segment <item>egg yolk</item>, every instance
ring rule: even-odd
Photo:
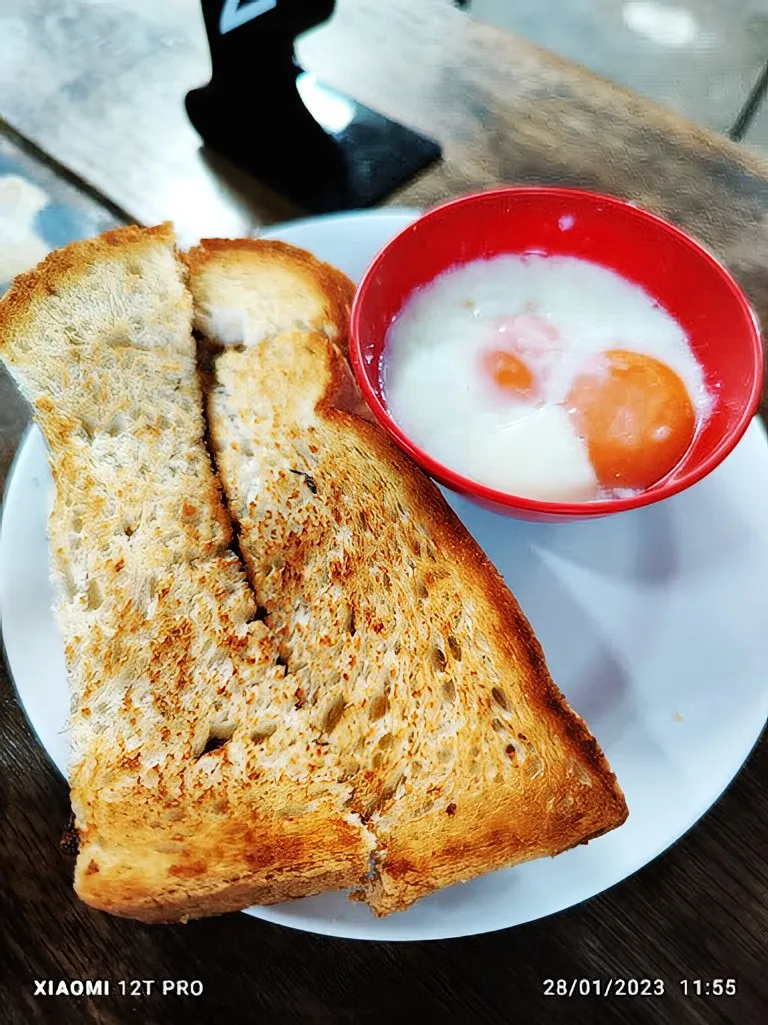
[[[578,431],[587,443],[590,459],[601,486],[645,489],[660,480],[680,461],[694,437],[696,422],[694,407],[683,381],[670,367],[654,358],[634,352],[616,349],[602,354],[599,367],[577,378],[566,400],[566,407],[571,413]]]
[[[539,354],[552,348],[553,343],[559,340],[558,331],[543,317],[534,313],[523,313],[513,316],[497,318],[492,323],[497,348],[487,350],[483,358],[483,369],[499,388],[517,398],[537,398],[539,386],[535,375],[521,353]]]
[[[499,388],[517,397],[532,397],[536,391],[536,381],[533,373],[526,363],[516,354],[505,350],[493,350],[483,355],[483,366],[485,371]]]

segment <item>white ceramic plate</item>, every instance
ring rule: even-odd
[[[385,940],[437,939],[492,931],[549,915],[590,898],[636,871],[670,846],[701,817],[729,784],[755,743],[768,716],[768,693],[765,642],[768,632],[768,514],[768,443],[757,420],[728,460],[697,487],[659,505],[589,523],[532,525],[497,516],[448,494],[449,501],[508,581],[542,642],[554,678],[599,739],[625,791],[631,816],[621,829],[564,855],[501,872],[430,896],[405,913],[380,921],[338,893],[248,912],[258,917],[300,929],[336,936]],[[30,722],[60,771],[65,772],[67,698],[62,648],[50,610],[45,519],[51,484],[42,437],[35,428],[22,444],[7,492],[0,542],[0,603],[8,662]],[[283,226],[270,234],[306,247],[357,278],[380,246],[409,221],[413,212],[387,211],[316,219]]]

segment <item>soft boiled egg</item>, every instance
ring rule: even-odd
[[[447,271],[411,296],[388,332],[382,363],[382,389],[391,413],[413,441],[445,466],[488,487],[521,497],[552,501],[588,501],[650,486],[671,471],[683,457],[710,405],[702,373],[680,325],[641,288],[602,266],[572,257],[548,257],[536,254],[479,260]]]

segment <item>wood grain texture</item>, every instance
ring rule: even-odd
[[[764,813],[768,774],[768,742],[763,741],[715,809],[664,856],[606,894],[552,918],[501,933],[450,942],[406,945],[346,942],[299,934],[239,915],[177,927],[150,927],[97,914],[74,900],[70,868],[57,849],[68,815],[67,788],[31,734],[4,666],[0,689],[0,1022],[66,1025],[296,1023],[338,1025],[439,1020],[444,1023],[614,1025],[763,1025],[768,989],[764,968],[768,930],[768,822]],[[396,201],[430,203],[458,192],[510,181],[568,183],[629,196],[677,221],[705,240],[734,269],[768,323],[768,167],[736,147],[500,32],[464,21],[445,1],[340,0],[336,21],[305,42],[304,57],[325,79],[393,117],[439,136],[446,149],[446,162],[408,187]],[[0,10],[0,113],[144,222],[176,217],[188,239],[200,233],[234,234],[285,216],[288,208],[242,178],[224,185],[205,165],[179,105],[184,90],[207,76],[196,0],[49,3],[44,0],[3,0]],[[111,996],[107,998],[34,998],[35,978],[201,979],[206,989],[200,998]],[[545,978],[664,978],[668,994],[653,998],[544,998]],[[0,378],[0,487],[28,416],[7,378]],[[736,977],[737,997],[684,997],[680,978]]]

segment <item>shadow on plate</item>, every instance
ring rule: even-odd
[[[615,727],[631,718],[632,682],[630,672],[620,653],[593,618],[582,602],[542,559],[534,547],[521,546],[518,561],[511,581],[519,601],[543,647],[551,675],[577,713],[601,733],[601,741],[606,744]]]
[[[512,565],[520,547],[527,545],[607,579],[654,589],[665,589],[673,579],[704,576],[732,563],[748,543],[748,523],[729,496],[727,479],[721,469],[681,495],[649,507],[595,520],[560,524],[526,523],[482,508],[456,495],[444,492],[449,503],[497,566]]]

